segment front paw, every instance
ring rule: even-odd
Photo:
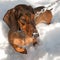
[[[27,54],[27,50],[25,48],[19,47],[15,47],[15,49],[14,47],[15,51],[23,54]]]

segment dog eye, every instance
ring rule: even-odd
[[[23,25],[27,24],[26,23],[25,19],[22,19],[22,23],[21,21],[22,25]]]

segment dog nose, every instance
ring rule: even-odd
[[[35,38],[39,37],[39,33],[33,33],[33,37]]]

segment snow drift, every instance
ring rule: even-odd
[[[31,1],[25,0],[24,1],[22,0],[19,1],[17,0],[13,2],[10,1],[6,2],[1,2],[0,0],[0,60],[60,60],[60,3],[59,5],[60,2],[54,6],[53,7],[53,11],[52,9],[53,15],[53,17],[50,25],[47,25],[42,23],[37,25],[36,27],[40,35],[39,40],[40,41],[38,45],[36,47],[30,46],[32,47],[28,48],[28,53],[29,54],[25,55],[15,52],[13,48],[9,45],[8,40],[8,36],[7,38],[9,29],[8,27],[3,21],[3,19],[2,19],[7,10],[18,4],[22,3],[26,4],[30,5],[29,4],[33,6],[34,7],[36,7],[42,5],[47,5],[52,2],[57,0],[52,0],[54,1],[50,0],[51,1],[45,0],[36,0],[38,1],[34,0],[29,0]]]

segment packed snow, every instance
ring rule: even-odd
[[[53,7],[52,14],[53,12],[53,17],[50,25],[49,25],[42,23],[37,25],[36,27],[38,31],[40,36],[39,36],[38,40],[39,38],[39,44],[35,47],[32,46],[27,49],[28,53],[29,54],[24,55],[26,54],[17,53],[11,46],[10,44],[9,46],[8,37],[8,33],[9,29],[7,25],[4,23],[3,18],[3,17],[7,10],[15,6],[16,5],[20,4],[24,4],[33,5],[31,6],[35,7],[43,5],[46,6],[55,1],[57,0],[29,0],[31,1],[27,0],[0,0],[0,60],[60,60],[60,2],[56,3]]]

